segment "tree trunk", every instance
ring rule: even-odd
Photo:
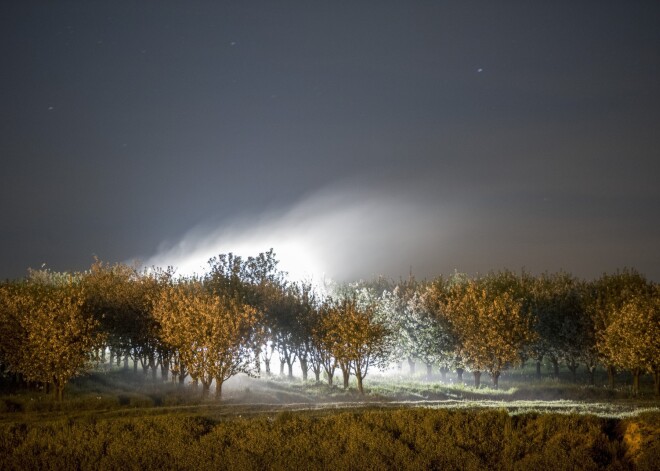
[[[481,371],[473,371],[474,381],[475,388],[478,389],[480,386]]]
[[[432,376],[432,364],[427,364],[426,367],[427,371],[426,372],[426,378],[429,382],[431,380]]]
[[[328,385],[331,386],[333,385],[333,381],[334,373],[335,369],[334,368],[330,370],[326,370],[326,374],[328,379]]]
[[[142,367],[143,376],[144,374],[145,378],[148,373],[149,365],[148,359],[146,355],[141,355],[139,358],[141,369]]]
[[[284,369],[286,362],[285,360],[281,359],[280,362],[280,376],[284,376]]]
[[[588,368],[589,374],[589,384],[592,386],[596,385],[595,384],[595,367],[590,367]]]
[[[271,375],[270,366],[270,358],[263,360],[265,367],[265,372],[266,376],[270,376]]]
[[[637,368],[636,368],[631,371],[633,378],[632,391],[632,395],[634,396],[638,396],[639,394],[639,383],[641,371]]]
[[[495,372],[491,374],[494,389],[496,389],[497,390],[499,386],[499,378],[501,373],[499,372]]]
[[[204,399],[208,397],[210,388],[211,381],[202,380],[202,398]]]
[[[446,383],[446,376],[448,372],[448,368],[444,367],[441,367],[440,370],[441,375],[441,379],[443,383]]]
[[[320,382],[320,378],[322,366],[319,362],[313,362],[312,365],[312,371],[314,372],[316,384]]]
[[[168,380],[170,365],[169,361],[165,359],[161,361],[161,380],[164,382]]]
[[[216,377],[216,386],[215,395],[216,399],[220,400],[222,395],[222,393],[223,379],[219,378]]]
[[[349,385],[349,377],[350,373],[347,367],[341,366],[341,368],[343,379],[343,385],[344,389],[348,389]]]
[[[660,369],[655,369],[654,372],[654,390],[655,396],[660,396]]]
[[[614,366],[610,365],[607,366],[608,379],[608,383],[610,388],[613,389],[615,386],[615,379],[616,371]]]
[[[307,381],[308,377],[308,364],[307,359],[299,358],[300,363],[302,372],[303,381]]]
[[[537,360],[536,363],[536,378],[539,379],[542,377],[541,366],[542,366],[542,362],[541,360]]]
[[[58,402],[62,402],[63,398],[63,392],[65,384],[57,379],[58,378],[54,378],[53,381],[53,392],[55,396],[56,401]]]
[[[408,357],[407,362],[408,360],[409,370],[409,374],[410,376],[414,376],[415,374],[416,366],[415,361],[412,357]]]
[[[551,362],[553,366],[553,375],[555,378],[559,378],[559,363],[558,359],[553,357],[552,359],[551,357]]]
[[[361,374],[360,373],[356,373],[357,384],[359,393],[362,395],[364,395],[363,383],[363,378]]]
[[[293,379],[293,374],[292,370],[293,366],[293,361],[287,361],[288,374],[287,375],[288,379]]]
[[[125,354],[123,358],[123,366],[124,370],[128,370],[129,368],[129,359],[127,354]],[[118,365],[120,360],[119,361],[120,356],[119,355],[117,356],[118,360]]]
[[[574,363],[569,362],[568,361],[567,366],[571,372],[572,376],[572,382],[575,383],[577,382],[577,371],[578,365]]]
[[[457,377],[457,381],[463,381],[463,377],[464,369],[462,368],[457,368],[456,371]]]

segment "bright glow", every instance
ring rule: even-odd
[[[281,270],[288,272],[290,280],[310,281],[317,285],[324,285],[329,278],[352,279],[383,274],[390,276],[406,275],[411,264],[421,263],[419,259],[427,256],[429,250],[437,251],[437,242],[440,230],[433,212],[413,204],[404,198],[336,189],[321,192],[295,205],[287,211],[274,211],[255,218],[239,220],[216,227],[201,225],[187,233],[179,243],[162,247],[155,256],[145,262],[146,266],[174,266],[179,274],[206,273],[208,258],[228,252],[243,256],[253,256],[273,248]]]
[[[268,225],[262,227],[225,230],[220,229],[204,235],[206,231],[199,229],[190,232],[179,244],[162,254],[149,261],[147,265],[163,266],[164,262],[177,268],[177,273],[185,275],[199,274],[208,270],[208,259],[219,254],[231,252],[242,257],[255,256],[274,247],[276,257],[279,262],[278,268],[288,273],[289,279],[294,280],[322,279],[324,271],[318,256],[314,251],[305,235],[301,233],[291,233],[284,228]]]

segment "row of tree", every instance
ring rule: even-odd
[[[439,369],[444,380],[448,372],[455,370],[460,380],[465,370],[471,372],[478,388],[483,371],[490,375],[495,388],[503,370],[529,360],[536,363],[538,376],[546,360],[557,374],[562,363],[575,375],[579,365],[585,365],[593,384],[595,368],[600,364],[607,368],[612,386],[616,368],[632,372],[634,394],[638,393],[641,374],[653,373],[656,393],[660,393],[660,289],[634,270],[624,270],[587,283],[566,273],[535,275],[505,271],[472,278],[462,274],[436,278],[430,282],[377,280],[333,286],[329,294],[320,295],[310,284],[288,283],[272,251],[244,259],[228,253],[209,260],[209,271],[201,277],[175,278],[172,269],[141,270],[122,264],[112,265],[96,261],[87,272],[68,274],[43,270],[30,272],[28,278],[0,284],[0,366],[5,374],[22,381],[49,385],[60,398],[67,381],[103,360],[148,372],[183,383],[189,377],[207,395],[213,382],[219,398],[225,381],[238,373],[270,375],[273,358],[279,359],[281,373],[293,377],[293,364],[298,363],[305,380],[311,370],[319,382],[323,374],[331,385],[336,371],[341,370],[344,388],[354,374],[360,393],[368,370],[407,360],[413,371],[416,360]]]

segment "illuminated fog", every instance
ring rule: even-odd
[[[405,276],[411,271],[428,270],[428,256],[442,251],[443,241],[450,227],[449,214],[443,214],[440,208],[427,207],[410,197],[396,193],[362,192],[337,186],[313,194],[287,209],[274,211],[215,224],[205,223],[193,228],[179,241],[173,244],[162,244],[157,254],[145,261],[146,266],[174,266],[180,274],[203,273],[207,267],[207,259],[220,253],[232,252],[241,256],[255,255],[273,247],[280,263],[279,268],[289,273],[289,279],[321,281],[325,279],[344,280],[382,275],[393,277]]]

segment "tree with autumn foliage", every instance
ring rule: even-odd
[[[607,337],[618,330],[609,326],[616,321],[624,306],[636,298],[643,299],[653,295],[654,284],[649,282],[643,275],[633,269],[626,268],[611,274],[603,274],[600,278],[589,284],[588,289],[585,294],[586,309],[592,321],[595,330],[596,346],[601,361],[606,367],[608,372],[609,386],[614,387],[617,363],[611,349],[603,347],[613,342]]]
[[[654,375],[654,388],[656,395],[660,395],[660,292],[657,285],[653,289],[644,294],[634,295],[619,307],[613,307],[612,320],[599,337],[598,348],[607,359],[614,365],[619,368],[630,371],[633,379],[632,390],[633,395],[639,395],[639,384],[640,376],[644,373],[650,373]]]
[[[254,351],[252,347],[257,324],[259,320],[256,309],[235,299],[209,292],[199,280],[186,280],[169,286],[161,290],[153,305],[154,316],[159,324],[161,340],[176,350],[179,359],[193,378],[202,382],[204,398],[208,395],[212,381],[216,380],[216,397],[220,399],[223,383],[229,378],[239,373],[252,373],[254,368]]]
[[[445,307],[449,321],[458,339],[460,356],[473,373],[475,380],[475,387],[479,387],[481,372],[486,371],[491,375],[494,387],[498,388],[498,381],[502,371],[510,365],[518,364],[522,361],[521,352],[535,337],[530,317],[524,311],[522,302],[511,289],[501,289],[505,285],[499,277],[503,275],[490,275],[477,280],[468,280],[465,284],[453,286],[447,300]]]
[[[18,374],[26,381],[52,385],[57,400],[61,400],[65,386],[73,378],[88,371],[91,367],[94,359],[94,350],[101,345],[105,336],[99,329],[99,323],[84,311],[85,292],[76,276],[62,275],[55,278],[40,276],[0,288],[0,327],[3,347],[0,351],[1,362],[9,372]]]
[[[359,393],[364,394],[363,381],[371,366],[382,367],[388,363],[391,347],[390,332],[382,322],[377,321],[374,306],[359,307],[355,298],[351,297],[332,304],[328,314],[322,318],[321,332],[323,333],[322,344],[333,356],[344,372],[344,387],[348,386],[346,372],[352,373],[356,376]]]
[[[462,293],[461,287],[465,286],[469,279],[466,274],[456,272],[448,277],[440,276],[426,284],[420,299],[423,303],[423,309],[428,311],[429,331],[424,334],[425,339],[424,343],[435,348],[439,347],[437,351],[441,374],[445,381],[447,373],[453,368],[456,372],[458,382],[462,381],[466,365],[462,357],[458,335],[452,324],[450,313],[446,306],[451,296],[456,297]],[[440,338],[435,338],[436,334]]]

